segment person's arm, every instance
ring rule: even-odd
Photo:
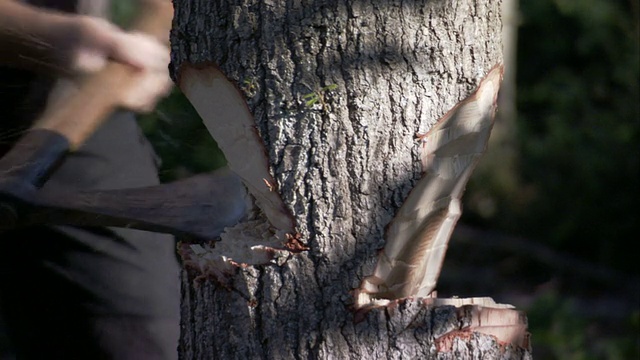
[[[152,38],[142,34],[125,32],[107,21],[96,17],[60,13],[38,8],[11,0],[0,0],[0,63],[40,71],[52,71],[57,74],[65,75],[96,71],[103,67],[108,59],[126,63],[135,67],[152,70],[166,67],[169,60],[168,49]]]
[[[147,74],[141,78],[139,89],[131,92],[137,96],[123,96],[123,106],[138,110],[146,111],[153,107],[156,101],[170,90],[170,80],[168,76],[169,51],[167,47],[151,37],[140,33],[126,32],[107,21],[98,17],[61,13],[38,8],[11,0],[0,0],[0,64],[15,67],[62,76],[76,75],[98,71],[110,60],[130,65]]]

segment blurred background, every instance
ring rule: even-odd
[[[508,68],[501,96],[498,118],[488,153],[466,189],[464,213],[452,240],[440,281],[439,296],[489,296],[500,302],[512,304],[528,314],[535,359],[640,359],[640,281],[638,252],[640,218],[638,209],[640,102],[639,8],[637,0],[546,0],[530,1],[504,0],[505,58]],[[168,181],[215,168],[225,163],[219,151],[190,104],[176,91],[151,114],[140,119],[140,123],[163,160],[162,179]],[[132,5],[127,1],[116,1],[114,5],[120,23],[126,24]]]
[[[528,1],[504,0],[505,63],[512,61],[501,95],[498,117],[488,152],[471,180],[464,198],[465,208],[445,263],[439,296],[491,296],[497,301],[513,304],[528,314],[535,359],[640,359],[640,267],[636,247],[640,241],[640,214],[638,206],[640,182],[640,74],[638,1],[584,0],[548,0]]]

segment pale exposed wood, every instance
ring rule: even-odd
[[[284,238],[285,234],[295,236],[295,227],[292,216],[283,203],[268,168],[268,161],[262,140],[258,135],[254,119],[247,106],[243,96],[235,86],[214,65],[195,67],[183,63],[178,76],[178,85],[200,115],[207,128],[225,155],[229,168],[240,176],[252,195],[256,198],[258,207],[262,210],[271,224],[281,232],[280,236]]]
[[[412,296],[426,297],[435,289],[451,235],[461,212],[460,200],[468,180],[486,149],[495,114],[497,97],[504,68],[500,65],[493,68],[482,81],[474,93],[445,114],[426,134],[421,135],[421,156],[424,174],[407,198],[387,228],[385,234],[385,247],[380,253],[374,273],[363,281],[356,306],[364,306],[379,299],[398,299]]]

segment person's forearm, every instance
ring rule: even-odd
[[[71,21],[70,16],[37,8],[11,0],[0,0],[0,64],[5,65],[36,70],[49,69],[57,62],[52,58],[56,50],[56,45],[53,40],[56,29],[61,23]]]
[[[170,89],[171,83],[168,73],[169,50],[165,44],[149,34],[124,31],[108,21],[94,16],[58,13],[40,9],[9,0],[0,0],[0,64],[23,68],[62,77],[91,74],[101,70],[111,61],[131,67],[137,71],[140,81],[128,92],[121,94],[118,105],[138,111],[147,111]],[[161,7],[148,12],[145,15],[153,14],[168,22],[164,25],[169,26],[172,12],[171,3],[167,0],[162,0]],[[154,2],[160,0],[141,0]],[[167,28],[162,31],[168,35]]]

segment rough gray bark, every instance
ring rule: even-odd
[[[435,339],[465,326],[468,307],[428,306],[418,300],[408,300],[390,308],[373,309],[361,323],[354,323],[351,290],[358,287],[363,277],[373,272],[377,250],[383,246],[383,230],[420,175],[421,168],[415,134],[426,131],[440,116],[470,93],[486,73],[501,60],[500,1],[460,0],[425,1],[239,0],[173,0],[176,10],[172,35],[172,71],[184,63],[214,62],[245,91],[270,158],[271,168],[282,195],[297,220],[298,230],[310,250],[290,258],[284,265],[239,268],[233,276],[231,289],[223,288],[208,280],[193,281],[199,274],[184,270],[181,355],[185,359],[301,359],[524,358],[531,356],[527,348],[498,343],[495,337],[478,333],[453,338],[452,346],[438,346]],[[308,107],[302,96],[316,91],[324,100]],[[323,86],[337,84],[336,90],[322,91]]]

